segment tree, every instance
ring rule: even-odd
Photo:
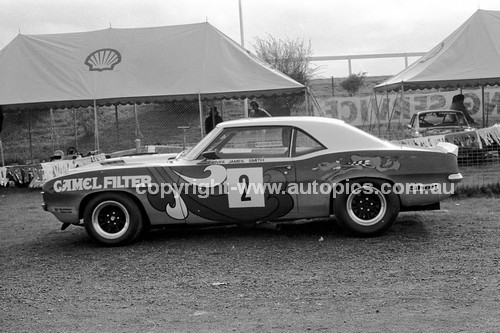
[[[277,39],[269,35],[266,39],[256,38],[256,42],[253,46],[258,57],[272,67],[285,74],[296,81],[307,86],[318,68],[312,67],[308,58],[312,55],[311,42],[306,43],[298,38],[294,40],[288,39]]]
[[[365,72],[361,72],[357,74],[350,74],[348,78],[341,83],[342,88],[346,90],[348,92],[349,96],[352,96],[356,94],[360,88],[364,86],[366,77],[366,73]]]
[[[307,44],[304,40],[297,39],[293,40],[289,39],[277,39],[269,35],[264,39],[256,38],[256,42],[253,46],[256,52],[257,57],[275,69],[283,73],[303,85],[308,86],[315,73],[318,68],[312,67],[308,58],[312,55],[310,40]],[[298,95],[286,96],[280,97],[278,105],[274,104],[271,112],[273,116],[289,116],[293,108],[302,106],[305,100],[304,93]]]

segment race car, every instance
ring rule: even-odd
[[[429,145],[437,141],[446,141],[458,145],[458,161],[459,165],[465,164],[467,165],[481,163],[488,159],[488,154],[500,152],[500,145],[495,136],[490,139],[483,139],[490,137],[487,133],[490,129],[495,130],[497,125],[486,129],[481,129],[479,123],[469,123],[466,116],[462,111],[452,110],[430,110],[426,111],[420,111],[414,114],[406,128],[406,139],[400,140],[410,144]],[[413,138],[417,139],[417,141],[405,140]]]
[[[474,124],[469,124],[466,117],[462,111],[452,110],[430,110],[426,111],[419,111],[413,115],[407,127],[409,137],[418,137],[436,135],[443,135],[452,133],[472,131],[475,129]]]
[[[43,208],[63,223],[63,230],[71,224],[83,226],[91,237],[102,244],[122,245],[133,241],[146,229],[184,224],[200,225],[223,224],[286,223],[297,220],[323,218],[335,220],[350,233],[357,236],[374,236],[383,234],[394,224],[400,211],[439,209],[440,201],[451,195],[455,184],[463,178],[457,167],[457,146],[450,144],[432,148],[405,147],[385,141],[336,119],[317,117],[267,117],[221,122],[195,146],[177,155],[156,155],[124,157],[105,160],[73,170],[67,174],[48,181],[43,185]]]

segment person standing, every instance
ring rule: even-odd
[[[208,134],[215,126],[223,121],[222,117],[220,116],[216,107],[215,106],[210,108],[210,114],[205,120],[205,133]]]
[[[262,109],[256,101],[252,101],[250,104],[250,105],[252,109],[250,112],[249,117],[253,118],[254,117],[271,117],[271,116],[266,110]]]
[[[469,124],[469,125],[476,124],[475,120],[471,117],[466,108],[464,104],[465,96],[462,94],[458,94],[452,97],[452,103],[450,107],[451,110],[461,111]]]

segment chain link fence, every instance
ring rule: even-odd
[[[95,113],[93,108],[4,111],[4,126],[1,135],[5,165],[23,165],[48,161],[58,154],[66,155],[75,151],[84,156],[92,154],[97,150],[107,154],[119,151],[133,151],[138,138],[142,146],[162,146],[162,152],[179,152],[185,147],[190,147],[197,143],[204,135],[204,121],[213,105],[217,108],[224,121],[238,119],[246,117],[244,100],[233,99],[229,100],[203,100],[201,116],[199,101],[183,101],[154,104],[104,106],[98,107]],[[500,180],[500,151],[498,146],[484,146],[483,154],[459,161],[459,167],[465,179],[460,186],[478,187],[498,184]],[[311,108],[305,108],[306,99],[304,95],[287,96],[260,98],[256,99],[262,108],[266,109],[273,116],[289,116],[314,115]],[[387,140],[403,139],[404,123],[376,124],[359,126],[364,130]],[[95,127],[97,123],[98,129],[97,133]]]
[[[459,152],[458,164],[459,170],[465,179],[457,186],[462,188],[469,187],[481,187],[500,186],[500,145],[494,141],[488,143],[482,140],[480,149],[479,147],[473,149],[469,148],[467,143],[457,141],[453,142],[458,146]],[[378,137],[391,141],[403,140],[408,138],[403,134],[407,127],[401,124],[392,124],[392,127],[373,125],[375,126],[361,126],[362,129]]]
[[[95,113],[93,108],[26,110],[4,111],[4,126],[1,135],[5,165],[17,164],[21,165],[48,161],[56,155],[61,154],[65,155],[76,151],[85,156],[97,151],[108,154],[119,151],[134,149],[136,139],[139,139],[142,146],[153,145],[163,147],[163,151],[177,152],[186,147],[194,146],[204,134],[204,122],[212,105],[217,108],[224,121],[245,118],[245,100],[230,100],[206,100],[201,103],[202,115],[198,101],[184,101],[155,104],[100,106]],[[273,116],[298,115],[306,115],[304,95],[260,98],[255,100]]]

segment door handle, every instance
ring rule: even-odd
[[[285,169],[290,170],[292,169],[292,165],[277,165],[273,168],[276,169],[280,169],[284,168]]]

